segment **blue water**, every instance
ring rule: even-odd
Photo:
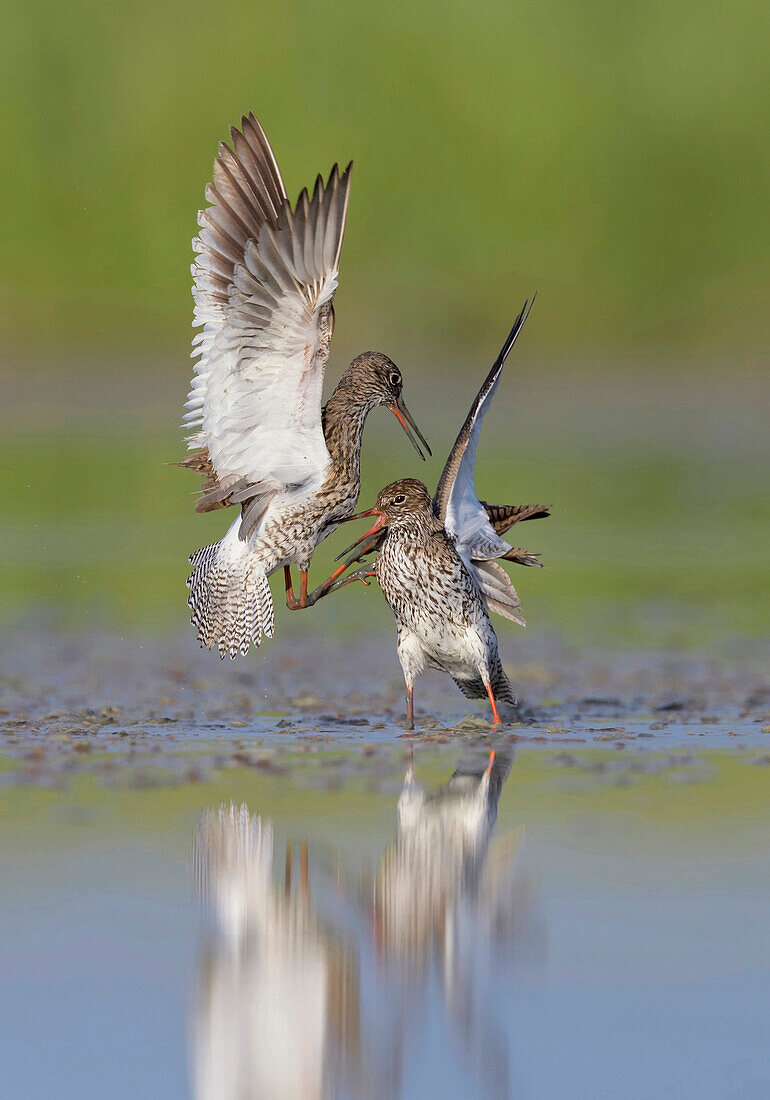
[[[764,826],[720,811],[721,826],[699,830],[668,816],[662,823],[587,798],[579,814],[531,810],[522,829],[513,787],[503,775],[499,797],[479,835],[474,824],[454,871],[443,847],[454,827],[454,808],[435,814],[455,762],[448,760],[440,782],[426,783],[428,819],[422,802],[409,829],[397,822],[398,790],[368,810],[365,799],[337,817],[338,792],[315,793],[314,809],[301,813],[287,795],[285,778],[272,779],[271,814],[260,814],[268,871],[231,836],[229,857],[202,848],[198,809],[184,809],[172,829],[82,827],[79,845],[61,844],[62,815],[42,810],[32,838],[17,830],[18,849],[2,851],[0,918],[0,1060],[3,1097],[85,1098],[302,1096],[571,1098],[764,1098],[770,1095],[770,863]],[[209,857],[208,889],[199,897],[192,852]],[[307,882],[303,884],[301,839],[308,838]],[[292,841],[291,882],[286,886],[286,838]],[[438,868],[447,878],[432,890],[425,879]],[[208,1058],[213,1075],[204,1080],[200,1066]],[[200,806],[216,812],[201,789]],[[248,804],[255,821],[263,806]]]

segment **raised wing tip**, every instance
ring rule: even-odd
[[[242,114],[239,126],[232,124],[228,126],[231,142],[235,143],[237,137],[243,136],[249,129],[254,128],[263,133],[262,129],[252,111],[248,115]]]
[[[344,170],[340,170],[339,163],[335,162],[330,172],[326,186],[327,191],[337,180],[341,186],[346,187],[352,173],[353,163],[352,159],[347,165]]]
[[[252,129],[263,139],[267,141],[264,129],[258,119],[254,111],[250,110],[247,114],[242,115],[240,121],[241,132],[244,132],[248,129]]]
[[[474,431],[478,433],[481,420],[485,413],[490,397],[494,392],[506,360],[520,332],[528,317],[537,295],[537,290],[530,298],[526,299],[492,367],[478,392],[470,411],[453,447],[443,471],[434,498],[434,511],[441,520],[445,520],[449,499],[470,439]]]
[[[537,296],[537,290],[530,298],[525,300],[524,304],[514,323],[498,358],[496,367],[504,363],[528,317]]]

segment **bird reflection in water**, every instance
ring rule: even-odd
[[[505,963],[516,941],[524,938],[526,955],[543,945],[529,877],[520,870],[521,830],[493,838],[500,793],[511,769],[512,755],[493,752],[487,760],[468,755],[444,786],[426,792],[418,782],[411,757],[398,804],[396,836],[388,846],[373,878],[338,860],[334,873],[326,874],[319,859],[309,875],[306,846],[301,847],[299,883],[292,881],[292,849],[287,849],[284,883],[273,871],[274,842],[270,823],[233,806],[202,814],[195,837],[196,872],[208,916],[208,931],[201,948],[193,1036],[193,1070],[198,1100],[232,1100],[323,1097],[394,1098],[402,1093],[411,1067],[428,1059],[457,1060],[476,1084],[479,1097],[507,1097],[511,1090],[508,1055],[511,1021]],[[446,1028],[441,1049],[424,1036],[425,1021],[434,1007],[442,1007]]]
[[[313,1100],[330,1094],[330,1076],[335,1075],[343,1088],[348,1063],[355,1060],[358,1041],[357,1002],[358,977],[355,956],[334,932],[318,922],[309,894],[306,846],[301,847],[299,886],[292,884],[292,849],[287,846],[284,883],[278,886],[273,875],[274,840],[271,823],[232,805],[202,814],[195,836],[194,855],[198,883],[210,925],[199,955],[198,982],[194,1011],[192,1062],[196,1096],[201,1100],[263,1100],[270,1098]]]
[[[518,867],[523,832],[519,829],[493,839],[499,797],[512,765],[513,755],[491,752],[488,762],[481,763],[469,753],[445,785],[428,792],[417,782],[411,758],[397,809],[397,835],[382,859],[374,889],[375,928],[380,953],[401,976],[405,1007],[412,1018],[425,1011],[418,995],[426,992],[432,965],[435,969],[452,1038],[483,1096],[509,1096],[508,1045],[504,1028],[498,1021],[497,989],[506,951],[519,920],[531,911],[532,882]]]

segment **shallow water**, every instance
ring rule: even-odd
[[[404,784],[405,750],[382,749],[366,755],[328,745],[318,752],[286,751],[281,772],[243,768],[202,783],[163,788],[100,788],[77,777],[64,792],[15,790],[3,816],[2,984],[5,990],[0,1027],[7,1095],[94,1097],[392,1096],[766,1096],[770,1075],[765,1029],[770,973],[770,857],[766,846],[770,771],[735,753],[717,752],[670,760],[653,753],[645,765],[592,748],[569,760],[548,748],[498,752],[488,792],[483,791],[487,752],[415,745],[413,770],[423,792]],[[219,810],[229,792],[243,811]]]
[[[770,997],[770,697],[762,685],[763,651],[743,652],[740,663],[659,655],[582,654],[559,648],[504,652],[523,704],[502,734],[492,734],[484,710],[449,692],[438,674],[421,680],[415,737],[404,736],[397,668],[388,638],[324,646],[274,643],[269,661],[240,668],[198,653],[189,639],[141,645],[117,637],[51,639],[32,631],[18,636],[4,656],[0,736],[0,983],[0,1052],[7,1095],[74,1097],[509,1097],[766,1097],[770,1086],[766,1031]]]

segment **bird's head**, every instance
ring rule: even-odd
[[[417,514],[432,513],[432,501],[428,489],[421,481],[411,478],[405,478],[394,482],[382,489],[378,495],[372,512],[381,514],[385,524],[392,525],[403,519]]]
[[[406,406],[402,396],[403,382],[400,370],[387,355],[379,352],[366,352],[353,360],[347,373],[349,385],[362,396],[370,408],[381,406],[388,408],[399,422],[421,458],[425,459],[424,449],[430,456],[432,452],[427,442]]]
[[[417,517],[425,518],[432,525],[437,522],[433,514],[432,499],[426,486],[417,479],[407,478],[389,484],[378,495],[373,507],[349,517],[347,521],[365,518],[374,517],[375,521],[370,529],[337,556],[338,560],[357,548],[362,548],[358,554],[371,552],[378,547],[385,535],[386,529],[398,527]]]

